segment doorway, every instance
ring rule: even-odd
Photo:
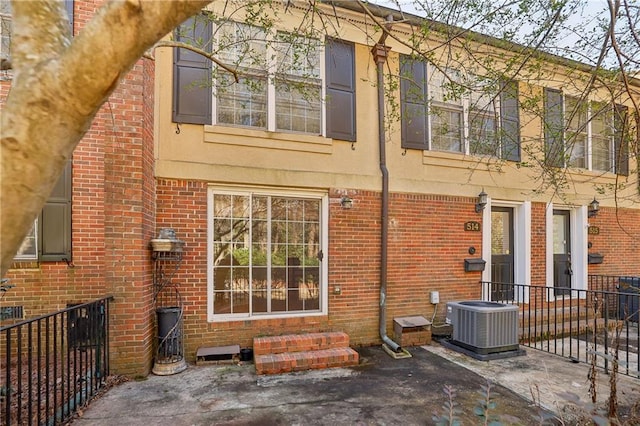
[[[570,294],[572,277],[573,273],[571,258],[571,252],[570,211],[562,210],[553,210],[553,272],[554,294],[556,297]]]
[[[504,301],[513,300],[514,294],[513,290],[514,276],[514,209],[511,207],[491,207],[491,280],[492,284],[491,295],[491,301]]]

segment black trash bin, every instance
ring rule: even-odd
[[[157,315],[158,333],[158,354],[162,357],[170,357],[174,355],[181,355],[180,345],[182,329],[180,322],[182,314],[182,309],[179,307],[163,307],[156,310]]]
[[[249,348],[242,348],[240,351],[240,361],[242,361],[249,362],[253,360],[253,349]]]
[[[639,321],[640,297],[640,277],[620,277],[619,280],[618,292],[619,312],[619,318],[628,320],[629,321],[637,323]]]

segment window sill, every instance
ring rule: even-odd
[[[204,125],[204,141],[208,143],[271,149],[295,151],[328,154],[332,152],[333,139],[321,136],[293,133],[274,132],[259,130],[212,125]]]
[[[273,314],[255,314],[250,316],[246,314],[228,315],[223,314],[217,315],[209,316],[208,321],[210,323],[216,323],[240,321],[272,320],[307,317],[313,317],[326,316],[327,312],[316,311],[312,312],[308,312]]]
[[[591,179],[598,178],[596,179],[615,180],[619,177],[615,172],[606,171],[588,170],[587,169],[571,167],[567,167],[566,169],[571,176],[576,176],[587,177]],[[620,176],[621,178],[625,178],[627,176]]]
[[[423,165],[439,166],[441,167],[467,169],[471,166],[473,166],[477,169],[482,166],[489,170],[492,165],[507,160],[502,160],[496,157],[482,156],[478,156],[455,152],[440,151],[424,150],[422,161]]]
[[[15,270],[38,269],[40,268],[40,264],[37,260],[21,259],[19,260],[17,259],[12,262],[10,269]]]

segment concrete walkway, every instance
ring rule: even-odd
[[[576,407],[590,406],[591,399],[589,395],[589,366],[584,363],[575,363],[568,359],[538,350],[526,348],[526,356],[487,361],[479,361],[435,343],[423,348],[471,371],[495,383],[499,383],[529,401],[561,416],[575,417]],[[640,403],[640,379],[619,374],[617,384],[619,406],[627,408]],[[597,407],[603,408],[607,402],[610,390],[609,377],[602,369],[597,369]]]
[[[113,388],[91,404],[72,424],[77,425],[235,425],[420,425],[436,424],[434,417],[445,417],[448,398],[444,391],[445,387],[452,389],[455,415],[463,424],[479,424],[479,419],[472,413],[482,398],[480,391],[491,379],[490,397],[496,404],[496,409],[491,411],[505,424],[540,424],[540,419],[551,415],[541,407],[546,407],[562,416],[567,424],[584,410],[565,409],[566,399],[558,395],[571,391],[583,401],[588,401],[587,366],[529,349],[526,356],[492,361],[478,361],[434,343],[430,346],[409,348],[412,358],[394,360],[379,347],[360,348],[361,362],[359,367],[286,374],[274,376],[256,376],[253,365],[190,366],[185,372],[170,376],[150,376],[142,381],[129,381]],[[621,376],[618,385],[621,405],[629,405],[637,401],[640,394],[640,380]],[[598,387],[601,400],[606,400],[608,387],[602,382]],[[599,379],[605,382],[609,378],[601,374]]]

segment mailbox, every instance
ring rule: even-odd
[[[465,268],[465,272],[469,272],[484,271],[485,267],[486,261],[480,258],[466,258],[468,259],[464,259]]]
[[[603,261],[604,255],[597,253],[589,253],[588,256],[588,264],[599,264],[603,263]]]

